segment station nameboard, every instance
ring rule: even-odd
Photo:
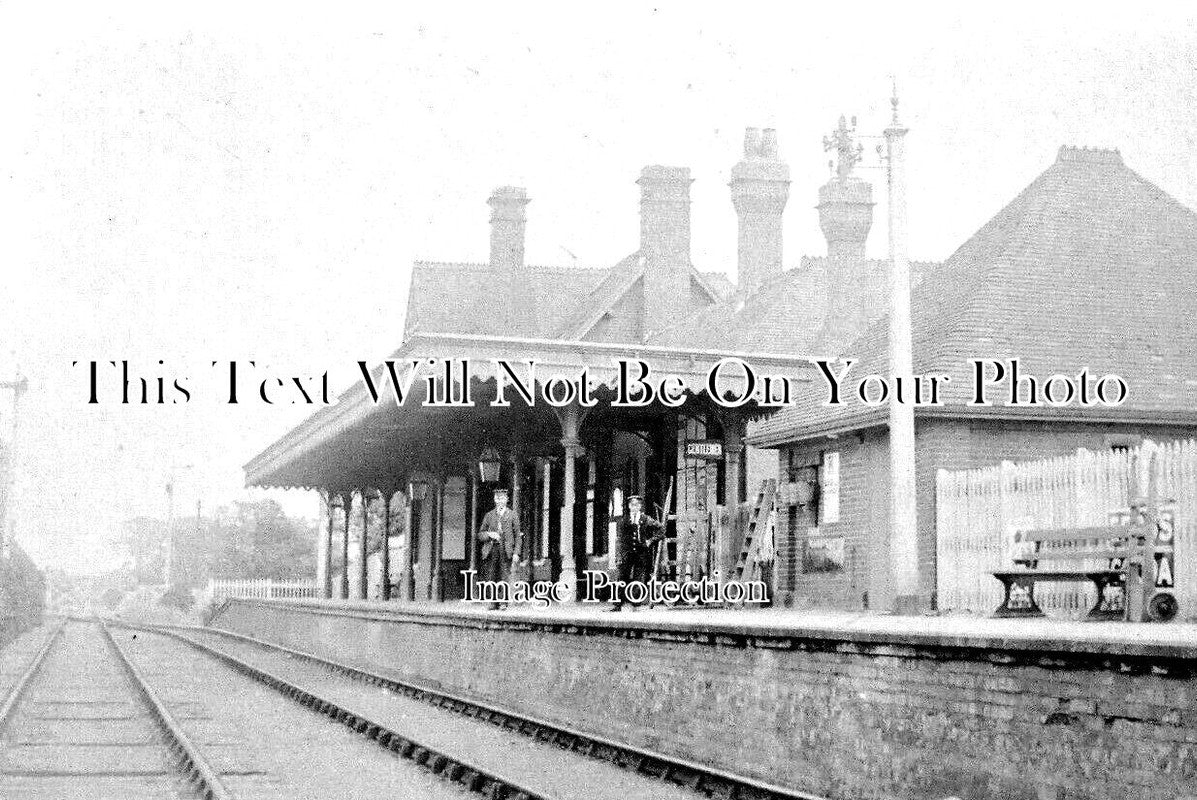
[[[723,443],[718,440],[694,440],[685,442],[685,458],[712,460],[721,460],[723,456]]]

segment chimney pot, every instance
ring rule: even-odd
[[[741,294],[748,295],[782,271],[783,244],[782,219],[789,192],[789,167],[778,158],[776,131],[770,127],[765,129],[747,128],[745,136],[745,158],[732,168],[730,186],[733,204],[739,218],[738,241],[738,281]]]
[[[761,156],[764,158],[777,158],[777,141],[776,130],[772,128],[766,128],[762,130],[761,143]]]
[[[761,148],[761,132],[759,128],[749,127],[745,129],[744,146],[744,158],[754,158],[759,156]]]

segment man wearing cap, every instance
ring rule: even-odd
[[[619,550],[616,563],[618,580],[625,583],[632,581],[647,582],[651,579],[654,550],[652,544],[663,541],[665,534],[662,524],[642,512],[643,502],[641,496],[633,495],[628,498],[626,515],[618,523],[618,540]],[[614,598],[613,611],[621,610],[625,601],[621,594]]]
[[[520,534],[518,516],[514,511],[508,508],[508,493],[506,489],[496,489],[493,494],[494,508],[484,516],[477,538],[481,545],[479,578],[484,581],[503,582],[509,581],[512,558],[516,552]],[[493,603],[492,610],[506,608],[506,603]]]

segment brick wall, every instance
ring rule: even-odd
[[[835,450],[841,453],[840,522],[820,527],[820,533],[844,536],[848,557],[845,572],[828,575],[801,573],[800,549],[806,527],[790,532],[784,507],[779,515],[778,574],[782,603],[838,608],[860,608],[867,589],[871,608],[886,608],[891,596],[888,575],[888,439],[882,427],[826,439],[810,440],[780,451],[779,479],[786,482],[789,452],[799,461],[814,459],[824,451]],[[1123,425],[1022,421],[929,419],[916,420],[916,476],[920,593],[929,605],[935,590],[935,480],[938,469],[958,470],[997,464],[1004,460],[1023,461],[1069,454],[1082,447],[1093,450],[1108,449],[1112,444],[1140,437],[1161,441],[1191,437],[1197,432],[1191,427],[1155,425]]]
[[[884,435],[878,431],[864,431],[859,434],[805,443],[782,452],[779,461],[779,481],[788,481],[788,464],[820,463],[824,452],[839,452],[840,458],[839,522],[818,524],[815,532],[801,512],[792,516],[784,505],[779,510],[778,555],[780,595],[783,605],[814,606],[837,608],[862,608],[867,601],[870,607],[884,607],[888,589],[886,552],[887,544],[879,533],[885,530],[888,518],[888,454]],[[807,573],[802,571],[802,551],[804,539],[812,533],[822,536],[842,537],[844,541],[844,570],[836,573]]]
[[[235,601],[213,624],[399,676],[415,678],[596,734],[830,798],[942,798],[954,795],[971,800],[1141,800],[1197,798],[1197,681],[1192,672],[1195,649],[1046,643],[1003,630],[994,640],[936,634],[931,619],[928,633],[903,635],[887,632],[884,619],[854,618],[850,628],[760,629],[682,622],[618,620],[551,622],[542,615],[504,616],[368,606],[329,608],[316,603]]]

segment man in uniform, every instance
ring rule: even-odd
[[[642,511],[643,502],[640,496],[632,495],[627,502],[627,514],[618,522],[618,534],[617,579],[622,582],[639,581],[646,583],[651,579],[655,549],[651,546],[664,540],[665,534],[662,524]],[[614,606],[609,610],[618,611],[622,609],[625,597],[621,594],[614,598]]]
[[[508,491],[500,488],[493,491],[494,508],[484,516],[477,538],[481,545],[479,578],[484,581],[505,582],[510,581],[510,572],[513,558],[517,552],[520,535],[518,516],[514,511],[508,508]],[[506,603],[495,602],[492,606],[492,610],[500,610],[506,608]]]

